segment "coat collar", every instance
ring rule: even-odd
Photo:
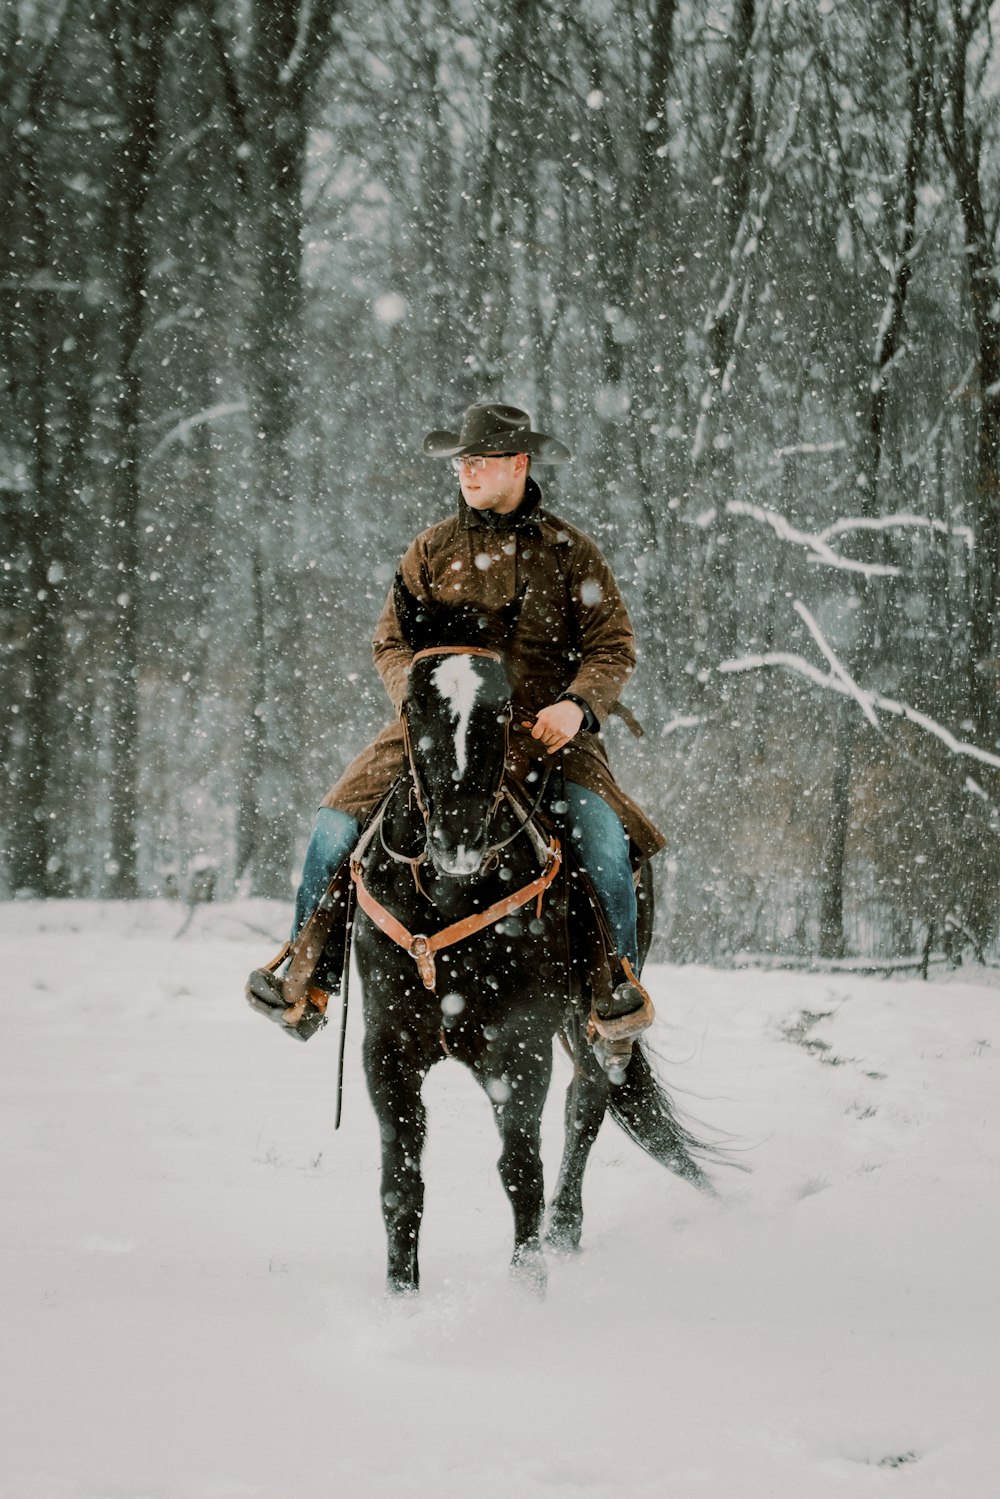
[[[500,514],[490,511],[477,511],[469,507],[459,491],[459,523],[461,528],[467,530],[481,529],[496,533],[507,533],[524,529],[530,524],[533,530],[538,528],[532,517],[541,504],[542,496],[540,488],[530,474],[527,479],[524,499],[516,510],[507,514]]]

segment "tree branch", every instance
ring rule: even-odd
[[[728,659],[715,668],[724,674],[742,673],[769,667],[779,667],[804,677],[818,686],[859,701],[859,695],[863,696],[872,708],[911,722],[944,744],[955,756],[969,758],[995,769],[1000,769],[1000,757],[967,742],[958,740],[941,724],[908,705],[873,692],[866,692],[856,684],[848,685],[834,673],[825,674],[798,654],[784,652],[769,652]]]
[[[726,510],[732,515],[751,519],[770,526],[779,538],[805,548],[812,553],[815,559],[831,567],[868,576],[900,576],[901,569],[891,564],[866,563],[841,557],[829,546],[821,536],[800,531],[778,512],[738,500],[727,502]]]
[[[303,0],[295,46],[281,69],[279,77],[282,85],[305,92],[314,81],[329,53],[339,9],[338,0]]]
[[[965,526],[951,526],[934,518],[905,513],[896,513],[878,517],[848,517],[840,518],[817,534],[818,540],[827,541],[833,537],[857,531],[871,531],[910,528],[928,529],[942,535],[959,537],[970,551],[974,549],[975,539],[972,528]]]
[[[880,735],[882,730],[869,697],[854,681],[827,641],[814,617],[801,601],[795,600],[792,607],[806,625],[818,647],[829,665],[833,676],[843,685],[855,700],[870,723]]]

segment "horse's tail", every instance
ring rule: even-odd
[[[636,1044],[623,1081],[610,1088],[608,1106],[613,1119],[634,1141],[654,1159],[708,1195],[717,1196],[714,1185],[699,1160],[699,1156],[717,1164],[732,1164],[718,1148],[699,1138],[679,1117],[669,1096],[656,1077],[648,1057],[641,1044]]]

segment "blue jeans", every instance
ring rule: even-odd
[[[350,854],[358,840],[360,832],[359,822],[353,817],[336,809],[320,807],[304,863],[302,878],[296,895],[295,912],[292,935],[295,936],[318,905],[337,870]]]
[[[616,813],[600,795],[568,780],[565,784],[566,810],[564,814],[566,833],[599,898],[616,944],[618,955],[628,959],[634,969],[638,969],[637,903],[629,852],[628,837]]]
[[[604,909],[619,954],[637,968],[637,911],[627,835],[615,812],[599,795],[571,782],[565,783],[566,809],[562,814],[567,833]],[[356,844],[360,831],[358,821],[347,813],[321,806],[306,855],[301,883],[297,892],[293,937],[318,905],[333,876]]]

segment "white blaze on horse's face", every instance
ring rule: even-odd
[[[484,682],[469,656],[455,654],[445,656],[431,674],[432,683],[442,699],[447,703],[451,717],[455,722],[455,763],[458,780],[463,779],[467,768],[468,731],[477,696]]]

